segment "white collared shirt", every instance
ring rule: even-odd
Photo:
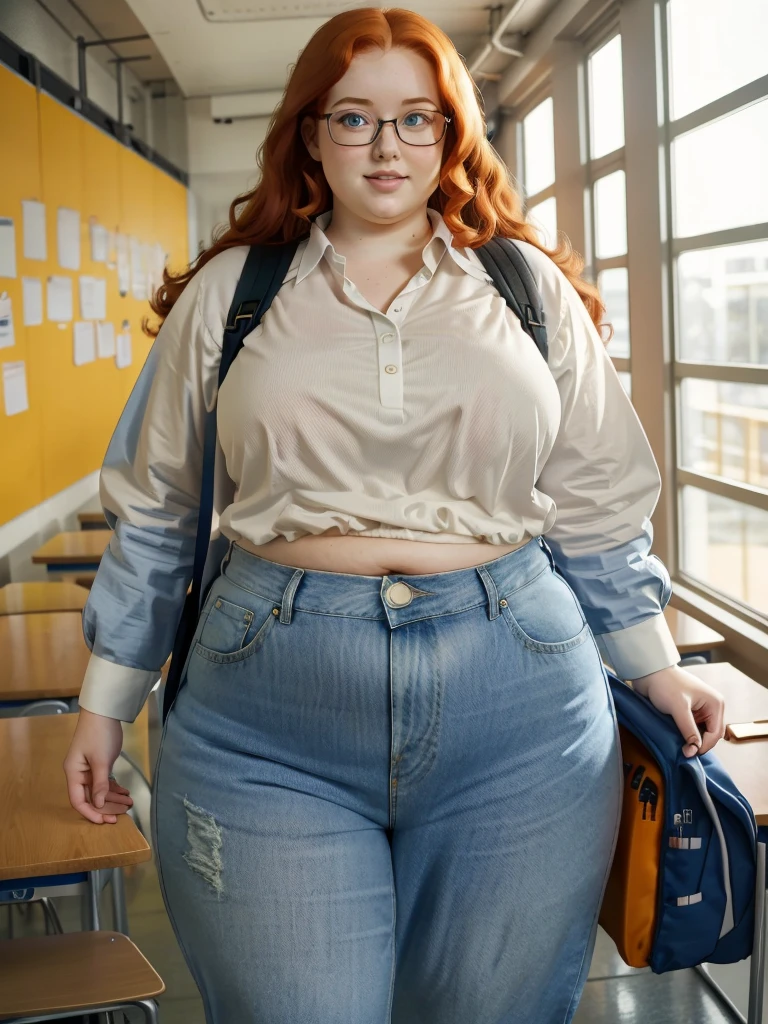
[[[648,439],[579,294],[550,258],[530,243],[518,243],[534,274],[546,314],[550,356],[547,364],[471,249],[459,249],[439,212],[427,210],[434,232],[423,251],[423,265],[382,312],[364,297],[365,284],[346,277],[346,262],[324,234],[331,212],[315,219],[262,323],[247,336],[217,398],[219,443],[234,490],[233,500],[216,510],[222,535],[260,545],[280,535],[290,540],[338,527],[343,534],[449,543],[511,544],[543,533],[580,600],[603,654],[624,678],[636,678],[680,660],[662,612],[671,591],[664,566],[650,553],[651,519],[662,485]],[[219,254],[195,275],[178,300],[157,337],[157,362],[140,412],[125,413],[112,444],[139,431],[129,458],[106,457],[99,490],[105,511],[140,541],[142,530],[172,529],[193,538],[205,414],[215,404],[222,332],[248,247],[234,247]],[[99,588],[98,576],[84,619],[86,639],[94,652],[81,695],[81,706],[119,718],[137,712],[171,648],[165,635],[142,655],[123,656],[106,623],[128,613],[126,607],[105,607],[116,586]],[[116,550],[99,568],[105,582],[127,555]],[[177,587],[186,578],[179,562]]]

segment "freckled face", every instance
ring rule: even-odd
[[[400,140],[393,124],[385,125],[373,144],[354,146],[338,145],[331,139],[326,121],[304,118],[302,136],[311,155],[321,162],[326,179],[334,197],[334,208],[340,203],[361,220],[380,224],[398,221],[424,208],[438,184],[445,140],[426,146],[410,145]],[[396,47],[385,52],[378,49],[359,54],[352,62],[346,73],[331,89],[321,112],[362,112],[374,119],[400,117],[416,110],[439,111],[443,109],[434,71],[426,59],[405,48]],[[377,186],[368,177],[384,170],[403,176],[400,181]],[[361,119],[352,117],[345,120],[352,126],[361,124]],[[419,124],[418,117],[408,123]]]

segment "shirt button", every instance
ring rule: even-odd
[[[398,372],[398,367],[392,364],[388,364],[390,365],[385,366],[385,372],[390,373],[388,374],[393,374]]]
[[[381,341],[386,343],[390,342],[394,338],[394,334],[390,333],[386,333],[381,336]]]

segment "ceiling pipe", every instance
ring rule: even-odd
[[[490,77],[489,73],[483,72],[481,66],[494,49],[504,54],[516,57],[523,57],[523,52],[504,46],[501,41],[502,36],[509,31],[509,26],[513,20],[522,10],[528,0],[517,0],[501,19],[495,31],[491,32],[490,38],[483,48],[473,60],[469,66],[470,73],[482,77]],[[492,18],[493,8],[490,13]]]

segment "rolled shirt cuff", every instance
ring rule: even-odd
[[[625,629],[594,635],[597,645],[604,662],[623,680],[633,680],[679,663],[681,659],[663,611]]]
[[[78,700],[80,707],[97,714],[127,722],[135,721],[149,694],[161,677],[161,670],[149,671],[120,665],[97,656],[92,653],[88,664]]]

